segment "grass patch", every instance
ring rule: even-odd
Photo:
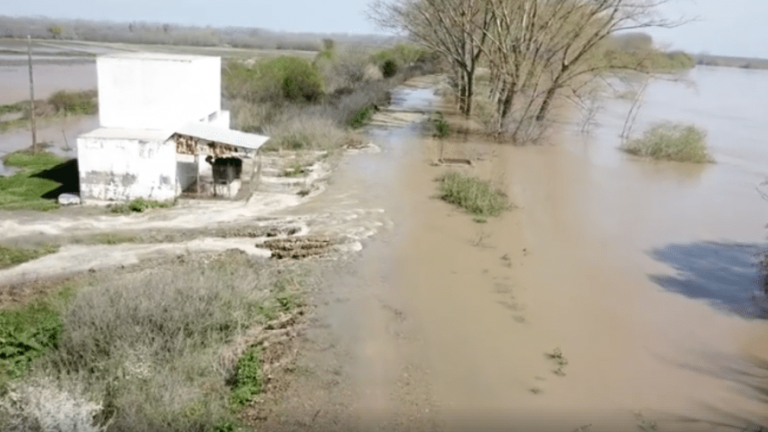
[[[464,209],[474,216],[483,218],[488,217],[496,217],[513,207],[505,194],[492,186],[491,182],[480,179],[456,172],[450,172],[438,178],[440,198],[447,202],[458,206]]]
[[[171,201],[162,201],[146,200],[142,198],[138,198],[126,203],[109,205],[109,208],[112,213],[122,214],[141,213],[149,209],[168,208],[172,207],[176,204]]]
[[[0,245],[0,269],[8,268],[22,263],[34,260],[46,255],[54,253],[58,251],[58,246],[52,245],[34,249],[20,248],[6,246]]]
[[[0,210],[19,210],[23,209],[45,211],[56,209],[60,206],[55,200],[43,197],[61,187],[61,183],[37,175],[42,172],[53,168],[63,163],[64,160],[55,155],[45,152],[34,153],[23,151],[9,154],[3,160],[5,165],[20,167],[20,171],[11,176],[5,177],[0,177]]]
[[[710,163],[714,162],[707,149],[706,140],[706,132],[696,126],[690,125],[670,123],[661,123],[653,126],[644,133],[642,137],[628,141],[621,149],[627,153],[638,156],[660,160],[697,163]]]
[[[238,408],[248,405],[255,396],[261,393],[262,389],[262,378],[260,356],[260,348],[256,346],[252,346],[246,350],[244,354],[238,359],[236,374],[234,383],[232,387],[232,393],[230,397],[230,404],[234,407]]]

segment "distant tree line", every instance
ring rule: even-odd
[[[50,39],[121,43],[182,45],[191,46],[228,46],[240,48],[321,51],[323,39],[331,38],[339,43],[359,43],[375,45],[389,44],[393,38],[374,36],[335,34],[292,33],[278,32],[255,28],[232,27],[224,28],[186,26],[164,23],[130,22],[124,23],[83,20],[67,20],[33,17],[18,17],[0,16],[0,37],[11,38],[26,38],[28,34],[37,39]]]

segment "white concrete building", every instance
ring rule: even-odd
[[[212,57],[146,53],[123,53],[100,56],[97,60],[100,128],[79,137],[77,141],[81,200],[86,201],[124,201],[139,198],[163,201],[173,199],[193,186],[197,193],[234,196],[239,188],[242,160],[251,158],[269,138],[231,130],[229,112],[221,110],[221,58]],[[206,180],[211,187],[203,187]]]

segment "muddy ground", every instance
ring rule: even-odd
[[[306,196],[260,191],[246,203],[188,202],[178,208],[129,216],[24,215],[0,220],[0,240],[15,241],[36,237],[153,231],[161,241],[123,244],[73,244],[52,255],[0,273],[0,281],[69,268],[86,270],[96,262],[100,269],[152,258],[152,254],[237,249],[265,257],[290,247],[291,237],[312,239],[294,245],[298,251],[329,245],[328,238],[342,239],[346,248],[335,250],[318,270],[319,286],[309,295],[314,306],[293,363],[274,374],[272,390],[249,409],[245,416],[257,430],[369,430],[674,431],[734,430],[721,425],[764,420],[765,405],[722,372],[714,358],[738,364],[746,353],[763,354],[768,328],[763,321],[728,311],[671,285],[680,278],[689,286],[702,287],[731,271],[720,285],[744,284],[742,263],[717,267],[705,246],[718,239],[713,253],[719,257],[742,256],[733,243],[762,241],[764,206],[750,186],[761,174],[727,162],[705,172],[668,164],[649,164],[609,153],[607,145],[595,148],[562,130],[559,145],[515,148],[470,137],[448,143],[445,158],[472,159],[473,166],[434,165],[439,144],[424,137],[420,123],[433,110],[449,111],[435,94],[439,77],[418,78],[397,91],[391,108],[378,113],[367,135],[374,146],[345,155],[317,193]],[[500,184],[518,208],[484,224],[435,198],[435,177],[449,169],[459,169]],[[669,250],[698,261],[692,264],[669,258]],[[725,224],[726,214],[738,210],[739,224]],[[728,208],[712,208],[711,196],[728,201]],[[168,231],[175,231],[169,244],[161,239]],[[610,116],[603,119],[606,130],[614,126]],[[690,214],[707,215],[697,219],[677,217]],[[274,235],[265,227],[283,227]]]

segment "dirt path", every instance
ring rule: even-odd
[[[452,147],[480,161],[472,170],[482,177],[502,182],[519,209],[482,225],[434,198],[434,178],[442,169],[428,164],[438,154],[434,143],[420,139],[418,126],[372,132],[373,139],[384,151],[369,164],[363,161],[340,171],[337,188],[357,185],[352,199],[378,201],[395,224],[367,243],[362,255],[326,277],[325,288],[318,296],[320,308],[291,384],[276,406],[267,406],[263,427],[272,430],[319,430],[331,427],[358,430],[546,430],[635,431],[653,427],[662,430],[716,430],[709,425],[671,421],[677,416],[720,421],[710,406],[749,417],[764,408],[731,386],[729,382],[692,369],[709,367],[713,355],[738,356],[745,345],[758,345],[767,331],[765,324],[721,313],[704,303],[659,290],[648,274],[673,275],[670,267],[648,258],[647,248],[663,239],[673,240],[671,233],[707,232],[707,222],[648,231],[655,221],[643,219],[643,208],[659,208],[652,200],[670,198],[672,194],[629,195],[620,201],[618,187],[637,187],[632,172],[626,181],[602,182],[606,169],[590,165],[565,148],[549,147],[520,149],[477,143]],[[568,363],[558,370],[557,360],[546,356],[559,349]],[[422,104],[431,103],[422,90],[415,91]],[[664,187],[665,177],[649,187]]]

